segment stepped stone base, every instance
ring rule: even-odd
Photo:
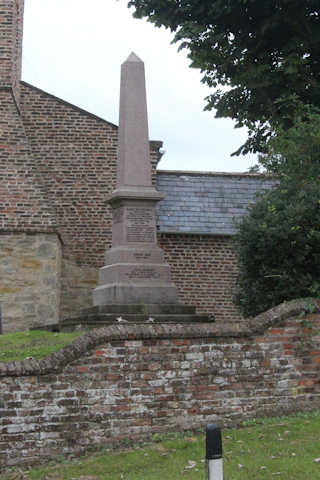
[[[143,299],[144,302],[148,304],[148,302],[157,303],[161,304],[163,302],[175,304],[177,295],[176,288],[173,284],[160,284],[156,285],[150,284],[149,285],[143,284],[138,285],[126,284],[110,284],[108,285],[101,285],[96,288],[93,293],[93,302],[95,306],[105,306],[111,304],[135,304]]]
[[[71,331],[77,329],[89,329],[98,328],[108,324],[135,323],[146,323],[150,324],[155,323],[205,323],[210,321],[209,317],[204,315],[196,315],[195,307],[176,304],[109,304],[111,305],[95,306],[82,311],[76,316],[62,320],[59,325],[59,331]]]

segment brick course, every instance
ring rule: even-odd
[[[0,108],[1,112],[0,123],[1,140],[0,147],[0,169],[1,173],[0,184],[0,229],[8,231],[16,230],[40,231],[49,231],[55,228],[55,219],[51,207],[47,204],[44,189],[39,180],[21,119],[11,90],[0,90]]]
[[[240,316],[235,306],[232,302],[237,274],[237,260],[232,237],[228,236],[173,234],[158,233],[159,244],[164,251],[166,259],[171,268],[172,278],[178,289],[178,297],[180,302],[184,304],[196,305],[198,313],[204,313],[215,316],[216,320],[221,321],[240,320]]]
[[[57,220],[58,228],[64,247],[64,258],[72,259],[80,265],[100,268],[103,264],[104,254],[111,244],[111,211],[106,202],[116,185],[117,140],[117,127],[112,124],[25,83],[21,84],[21,107],[23,123],[32,149],[34,162],[45,186],[50,204],[53,205]],[[159,150],[162,142],[150,142],[150,150],[153,173],[160,155]]]
[[[258,316],[253,321],[219,326],[212,324],[184,325],[116,325],[97,330],[78,339],[71,345],[41,361],[29,360],[0,365],[0,465],[11,465],[31,462],[63,454],[83,452],[89,446],[116,442],[127,437],[141,439],[156,432],[199,428],[214,420],[226,425],[236,423],[242,419],[297,410],[316,408],[320,406],[320,304],[319,300],[291,301]],[[308,313],[310,304],[314,305],[312,314]]]
[[[117,128],[113,125],[57,99],[25,84],[22,84],[21,97],[21,106],[24,126],[34,155],[34,160],[40,172],[51,204],[54,208],[63,245],[64,258],[72,259],[83,265],[93,265],[99,268],[103,261],[104,252],[111,240],[111,219],[109,209],[106,204],[106,200],[115,187],[115,180],[117,145]]]
[[[1,0],[0,5],[1,31],[0,58],[0,88],[8,88],[12,89],[16,103],[19,104],[19,98],[20,94],[19,84],[21,76],[22,56],[22,44],[23,22],[24,0]]]

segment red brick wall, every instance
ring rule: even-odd
[[[184,304],[196,305],[198,313],[208,313],[214,315],[217,320],[223,320],[227,321],[239,319],[239,314],[232,301],[237,273],[237,260],[233,245],[232,237],[221,237],[205,235],[169,234],[158,234],[160,246],[164,249],[166,258],[171,267],[172,278],[178,289],[179,301]]]
[[[0,27],[1,31],[0,50],[0,55],[1,59],[0,66],[0,87],[12,87],[17,101],[19,103],[19,85],[21,74],[21,62],[23,18],[24,0],[0,0]]]
[[[117,146],[117,127],[85,112],[25,84],[21,86],[21,105],[23,120],[33,153],[35,162],[44,182],[48,197],[55,210],[59,231],[63,244],[63,253],[66,258],[72,258],[84,265],[93,265],[99,268],[102,264],[104,252],[111,238],[111,218],[105,201],[115,187],[115,177]]]
[[[33,157],[45,185],[48,197],[56,212],[58,227],[64,246],[64,258],[71,258],[81,265],[101,267],[103,263],[105,250],[111,245],[111,221],[110,208],[105,202],[115,188],[116,176],[117,141],[117,130],[116,126],[26,84],[22,83],[21,107],[23,120],[33,153]],[[161,142],[151,142],[151,162],[156,163]]]
[[[54,213],[47,202],[46,193],[39,177],[39,173],[33,160],[32,155],[19,112],[13,97],[11,89],[5,90],[0,90],[0,205],[0,230],[5,232],[16,231],[51,231],[55,225]]]
[[[20,85],[22,66],[22,50],[23,28],[24,2],[24,0],[10,0],[11,3],[13,3],[14,15],[14,29],[15,33],[14,44],[13,65],[12,74],[12,81],[13,89],[17,103],[21,102],[20,101]]]
[[[318,305],[313,314],[301,317],[307,302],[296,301],[285,304],[257,317],[251,323],[233,324],[224,327],[207,324],[170,326],[166,325],[116,325],[97,330],[79,339],[72,345],[42,361],[27,360],[10,364],[0,364],[0,465],[24,463],[68,453],[78,453],[90,446],[116,442],[124,438],[143,438],[156,432],[200,428],[213,421],[227,425],[260,415],[280,415],[287,411],[320,408],[320,300],[313,302]]]
[[[21,113],[19,109],[20,85],[22,51],[22,36],[24,0],[0,0],[0,136],[0,231],[6,233],[14,231],[48,232],[54,229],[55,223],[54,213],[47,202],[46,194],[36,166],[33,161],[31,149],[21,119]]]

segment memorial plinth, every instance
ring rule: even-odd
[[[146,97],[145,85],[144,64],[133,52],[124,63],[121,68],[120,106],[119,121],[117,179],[116,189],[108,200],[112,210],[112,247],[105,255],[105,266],[99,270],[99,284],[93,294],[93,306],[101,306],[111,304],[172,304],[177,303],[177,297],[176,288],[171,280],[169,264],[165,263],[163,251],[157,246],[156,223],[156,203],[164,198],[152,185]]]

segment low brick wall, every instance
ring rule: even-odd
[[[160,325],[114,325],[96,330],[76,340],[69,346],[41,361],[28,360],[0,365],[0,465],[28,463],[62,454],[82,452],[89,446],[118,441],[126,437],[141,438],[156,432],[197,428],[215,420],[227,425],[249,417],[320,407],[320,300],[300,300],[281,305],[249,321],[236,324]]]

